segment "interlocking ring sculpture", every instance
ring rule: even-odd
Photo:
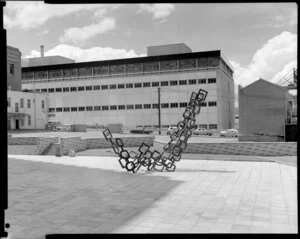
[[[197,92],[192,92],[189,103],[183,114],[184,119],[177,124],[177,130],[173,132],[170,136],[171,141],[163,147],[163,152],[161,153],[156,150],[152,151],[150,150],[150,146],[144,143],[141,144],[137,153],[133,151],[129,152],[124,149],[123,141],[119,138],[113,139],[111,132],[108,129],[103,131],[103,134],[106,140],[110,142],[113,149],[116,154],[120,157],[119,160],[120,165],[128,171],[135,173],[139,170],[141,166],[145,167],[149,170],[162,171],[175,171],[176,167],[175,162],[180,160],[182,152],[186,149],[188,140],[192,135],[192,129],[194,128],[196,120],[195,116],[200,113],[201,106],[201,102],[205,100],[207,95],[207,91],[201,89]]]

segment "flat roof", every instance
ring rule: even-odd
[[[41,71],[46,70],[65,69],[85,67],[100,66],[98,65],[105,66],[111,65],[128,64],[133,64],[145,62],[165,61],[172,60],[188,59],[195,58],[220,57],[222,57],[219,49],[214,51],[196,52],[189,53],[173,54],[168,55],[150,56],[142,57],[128,58],[109,60],[98,61],[84,62],[68,63],[64,64],[50,65],[38,66],[26,67],[22,67],[22,72]],[[229,65],[228,67],[233,71],[233,70]]]

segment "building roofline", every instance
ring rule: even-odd
[[[261,81],[270,85],[277,87],[277,88],[282,90],[283,91],[287,92],[289,91],[285,88],[274,83],[268,81],[261,78],[257,80],[246,86],[241,89],[243,90],[249,88],[251,86],[252,86],[260,81]]]
[[[221,57],[221,52],[220,50],[216,50],[214,51],[196,52],[188,53],[174,54],[166,55],[150,56],[142,57],[128,58],[109,60],[100,61],[82,62],[68,63],[64,64],[50,65],[37,66],[27,67],[22,67],[22,72],[39,71],[56,69],[60,68],[61,69],[65,69],[75,67],[84,67],[99,66],[100,63],[103,66],[117,64],[132,64],[144,62],[149,62],[169,60],[175,60],[202,57]],[[230,69],[233,71],[231,68]]]

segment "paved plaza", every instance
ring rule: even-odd
[[[18,238],[44,238],[45,234],[64,233],[294,233],[298,233],[297,208],[297,170],[296,166],[279,162],[268,157],[264,160],[247,160],[246,156],[234,156],[235,161],[230,161],[230,155],[205,157],[198,155],[198,160],[192,159],[183,159],[177,163],[177,170],[173,172],[150,172],[142,170],[135,174],[129,173],[121,168],[116,157],[104,156],[100,157],[90,156],[63,157],[30,155],[9,155],[8,164],[9,207],[6,213],[6,221],[11,226],[7,230],[11,239]]]

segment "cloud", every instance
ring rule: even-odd
[[[4,24],[6,28],[11,28],[18,27],[25,30],[36,28],[42,25],[49,20],[54,18],[61,17],[84,11],[95,11],[95,17],[100,16],[102,10],[102,14],[104,14],[110,9],[117,9],[120,5],[116,6],[108,4],[79,4],[57,5],[45,4],[41,2],[19,2],[7,2],[7,5],[4,9]]]
[[[89,25],[81,28],[75,27],[64,30],[64,35],[60,37],[59,41],[61,42],[59,43],[71,43],[81,45],[85,44],[90,39],[98,35],[109,31],[114,29],[116,25],[115,23],[115,19],[111,18],[113,17],[109,17],[101,20],[100,22]]]
[[[38,34],[35,34],[39,36],[44,35],[49,33],[49,31],[50,30],[46,29],[42,31],[37,33]]]
[[[281,75],[282,77],[285,72],[296,66],[297,60],[297,34],[293,34],[289,32],[283,31],[280,35],[276,36],[271,39],[258,50],[257,50],[252,59],[251,63],[246,66],[242,66],[237,62],[230,60],[230,62],[234,69],[235,93],[236,100],[237,98],[237,86],[240,85],[243,87],[250,84],[255,81],[259,79],[260,77],[268,81],[276,83]]]
[[[77,62],[96,61],[116,59],[127,58],[139,57],[146,56],[145,54],[137,55],[133,49],[128,51],[125,49],[116,49],[108,47],[94,47],[86,49],[65,44],[61,44],[45,52],[45,56],[51,56],[58,55],[73,59]],[[32,50],[30,54],[24,57],[24,59],[35,57],[40,57],[40,52],[37,50]]]
[[[139,9],[137,13],[144,12],[148,12],[153,14],[153,19],[161,19],[161,22],[165,22],[168,15],[169,16],[175,9],[175,5],[173,4],[140,4],[139,7]]]

